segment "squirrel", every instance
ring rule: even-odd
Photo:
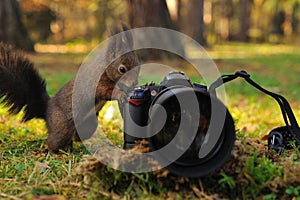
[[[66,150],[71,147],[73,141],[79,141],[90,138],[97,128],[97,122],[93,123],[94,125],[87,128],[84,138],[78,136],[75,126],[74,120],[72,116],[72,96],[75,78],[66,83],[53,97],[50,97],[46,90],[46,81],[42,78],[32,62],[26,57],[22,51],[14,49],[9,45],[0,42],[0,100],[7,107],[10,114],[16,114],[23,110],[24,112],[23,121],[25,122],[34,118],[40,118],[46,121],[46,126],[48,131],[46,143],[50,152],[57,153],[61,150]],[[138,74],[139,72],[137,56],[133,50],[123,55],[118,58],[114,58],[116,52],[122,48],[128,48],[132,50],[133,44],[132,35],[123,23],[121,28],[115,27],[111,35],[119,33],[117,38],[110,42],[105,50],[105,57],[110,60],[115,59],[105,70],[99,81],[96,89],[95,104],[97,114],[108,100],[119,100],[125,97],[125,92],[115,88],[116,84],[124,74],[131,70],[130,75],[125,77],[125,85],[129,88],[137,85]]]

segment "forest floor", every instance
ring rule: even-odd
[[[176,176],[165,170],[140,174],[136,173],[126,173],[107,167],[92,156],[83,144],[75,143],[72,152],[61,151],[60,154],[48,154],[46,144],[47,131],[43,120],[32,120],[26,123],[20,123],[22,113],[15,116],[8,115],[7,108],[0,107],[0,199],[166,199],[300,199],[300,152],[298,146],[280,156],[273,152],[269,152],[266,145],[266,141],[261,139],[273,128],[284,125],[279,107],[274,100],[253,88],[241,79],[225,85],[227,97],[226,104],[235,121],[237,139],[229,159],[221,168],[209,175],[201,178],[186,178]],[[228,43],[207,48],[207,52],[214,61],[222,74],[232,73],[242,69],[246,70],[251,74],[253,79],[264,87],[287,98],[291,105],[297,118],[300,119],[300,78],[300,48],[295,46],[260,44]],[[87,53],[36,53],[28,55],[47,82],[47,89],[52,96],[66,82],[74,77]],[[122,120],[117,112],[107,121],[105,116],[109,109],[116,108],[116,103],[108,103],[100,113],[99,119],[103,132],[114,144],[121,146],[123,142],[122,125]],[[187,73],[195,80],[202,82],[196,75]],[[169,62],[169,66],[181,64]]]

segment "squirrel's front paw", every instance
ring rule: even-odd
[[[122,103],[126,102],[127,100],[127,96],[125,92],[119,90],[115,90],[113,94],[111,99],[113,100],[117,100],[121,102]]]
[[[126,93],[123,92],[123,95],[118,99],[121,104],[122,102],[122,104],[128,101],[128,97],[127,97]]]

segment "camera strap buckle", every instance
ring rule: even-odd
[[[279,153],[282,153],[284,148],[289,148],[293,145],[288,144],[295,140],[295,145],[300,146],[300,129],[294,114],[290,105],[286,99],[282,96],[278,94],[269,91],[262,87],[251,79],[249,74],[245,71],[239,71],[234,74],[223,75],[213,82],[209,88],[209,94],[216,96],[216,88],[222,85],[239,77],[243,78],[251,85],[262,92],[272,97],[276,100],[280,107],[284,121],[287,126],[277,128],[271,131],[268,137],[268,148],[274,150]]]

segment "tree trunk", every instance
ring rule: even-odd
[[[99,39],[103,39],[103,35],[107,29],[106,24],[106,22],[108,14],[109,9],[108,8],[108,0],[103,0],[98,2],[98,7],[99,7],[96,13],[97,24],[96,25],[96,35]]]
[[[127,4],[129,16],[129,23],[131,28],[152,27],[161,27],[171,29],[176,29],[169,12],[166,0],[127,0]],[[179,47],[184,55],[184,49],[181,43],[177,41],[172,35],[167,36],[163,39],[158,37],[157,33],[146,33],[146,35],[136,35],[135,38],[138,42],[155,42],[159,41],[161,45],[167,48],[174,48],[178,49]],[[166,55],[170,58],[174,57],[170,54],[164,54],[167,53],[156,49],[148,50],[150,49],[144,49],[146,50],[141,50],[138,56],[143,60],[153,59],[157,60],[162,58]]]
[[[230,33],[229,18],[230,13],[231,9],[230,7],[231,5],[229,1],[231,0],[224,0],[222,1],[221,2],[221,19],[219,20],[220,32],[221,38],[224,40],[228,40],[229,38]]]
[[[21,20],[20,10],[18,2],[15,0],[1,0],[0,3],[0,40],[6,43],[12,44],[13,45],[18,48],[20,48],[27,51],[34,51],[33,44]]]
[[[205,32],[205,27],[203,19],[204,11],[204,0],[191,0],[189,1],[188,2],[188,17],[187,26],[188,34],[198,42],[202,45],[206,46],[206,40],[204,32]]]
[[[247,42],[248,41],[248,37],[249,21],[250,10],[249,9],[249,0],[240,0],[239,5],[240,9],[240,16],[239,21],[240,25],[239,36],[238,35],[239,40],[243,42]]]
[[[172,29],[174,28],[167,5],[165,0],[127,0],[128,7],[129,13],[129,24],[130,24],[132,28],[151,26],[158,27],[170,28]]]

